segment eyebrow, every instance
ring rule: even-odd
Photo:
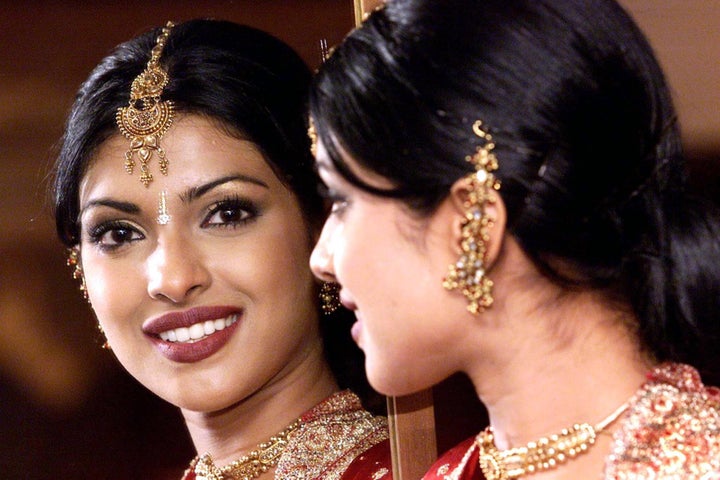
[[[90,201],[79,212],[78,218],[82,217],[85,211],[94,207],[103,206],[115,209],[130,214],[136,214],[140,212],[139,206],[133,203],[113,200],[111,199],[102,198]]]
[[[221,185],[232,182],[240,182],[249,183],[260,186],[269,190],[269,186],[263,181],[257,178],[251,176],[240,174],[228,175],[199,186],[190,188],[179,196],[183,202],[190,202],[200,197],[215,188]]]
[[[202,185],[190,188],[180,195],[181,200],[185,203],[191,202],[219,186],[228,183],[237,181],[257,185],[267,189],[271,188],[265,182],[257,178],[251,176],[239,174],[222,177]],[[91,201],[86,204],[79,213],[78,218],[82,217],[85,211],[91,208],[102,206],[112,208],[119,211],[130,214],[138,214],[141,210],[139,206],[134,203],[115,200],[107,198],[100,198]]]

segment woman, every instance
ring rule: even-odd
[[[338,331],[321,331],[318,289],[307,264],[324,212],[306,136],[304,100],[310,77],[308,69],[289,47],[261,31],[223,21],[196,20],[152,31],[123,44],[100,63],[80,89],[70,114],[56,168],[54,191],[57,229],[62,242],[71,249],[71,262],[110,346],[122,365],[148,389],[180,408],[199,455],[185,473],[184,479],[287,478],[389,478],[389,452],[385,420],[364,411],[357,396],[345,388],[352,363],[342,363],[347,352]],[[331,359],[339,377],[332,375]]]
[[[340,301],[357,314],[351,333],[365,353],[369,382],[381,393],[401,395],[425,389],[458,371],[467,373],[489,413],[490,427],[446,454],[428,473],[426,478],[716,478],[720,469],[720,391],[703,386],[697,371],[716,381],[720,332],[718,320],[720,237],[717,215],[687,194],[678,127],[667,84],[648,44],[627,14],[612,0],[392,0],[342,42],[314,80],[309,106],[317,137],[316,163],[334,206],[310,261],[318,278],[341,283]]]

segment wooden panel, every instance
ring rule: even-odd
[[[425,390],[412,395],[388,398],[388,416],[390,428],[390,439],[393,462],[393,480],[415,480],[422,477],[436,458],[437,454],[435,427],[435,421],[432,390]]]

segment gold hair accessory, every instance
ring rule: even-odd
[[[500,183],[491,172],[499,167],[493,150],[495,145],[490,134],[481,129],[482,122],[478,120],[473,124],[473,132],[485,141],[484,145],[478,146],[475,155],[465,157],[475,168],[475,172],[466,176],[471,187],[465,205],[467,209],[461,228],[462,239],[461,243],[462,255],[456,263],[449,266],[449,271],[442,285],[448,290],[460,290],[469,302],[467,309],[473,314],[480,313],[493,304],[492,289],[493,283],[485,274],[485,264],[489,229],[492,225],[492,219],[486,215],[486,206],[495,202],[494,192],[500,189]]]
[[[158,211],[158,215],[156,220],[159,225],[166,225],[170,222],[171,218],[168,211],[167,204],[166,196],[167,194],[166,190],[162,190],[159,195]]]
[[[311,142],[310,150],[313,157],[317,158],[317,145],[318,139],[315,127],[313,118],[309,116],[308,121],[308,125],[307,134]]]
[[[296,421],[276,435],[271,437],[267,442],[260,443],[253,451],[224,467],[217,467],[209,453],[196,457],[190,467],[194,472],[197,480],[253,480],[276,466],[287,445],[289,435],[300,426],[300,419]]]
[[[588,451],[595,442],[596,438],[605,428],[616,420],[629,406],[627,402],[594,427],[586,423],[576,424],[569,428],[564,429],[559,433],[531,442],[524,446],[501,451],[495,446],[492,428],[488,427],[476,437],[475,442],[479,449],[479,464],[484,477],[488,480],[513,480],[527,474],[531,474],[555,468],[559,466],[568,460]]]
[[[337,310],[341,306],[339,296],[340,285],[338,283],[330,282],[323,282],[320,291],[321,307],[324,314],[327,315],[331,314]]]
[[[150,59],[145,70],[132,82],[129,105],[118,109],[116,116],[117,125],[123,135],[130,140],[130,148],[125,154],[125,170],[132,175],[135,164],[134,157],[136,153],[141,165],[141,182],[147,187],[154,177],[149,170],[148,164],[154,152],[158,154],[160,171],[163,175],[167,175],[168,165],[164,150],[160,147],[160,139],[172,124],[174,113],[174,105],[170,100],[161,101],[161,95],[169,80],[167,72],[160,66],[159,60],[173,26],[173,22],[168,22],[157,39],[156,45],[152,50]]]

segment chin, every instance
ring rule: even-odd
[[[412,394],[431,387],[432,384],[414,382],[406,376],[393,375],[393,373],[399,373],[400,369],[385,368],[378,371],[367,369],[368,380],[373,389],[382,394],[388,396],[403,396]]]

